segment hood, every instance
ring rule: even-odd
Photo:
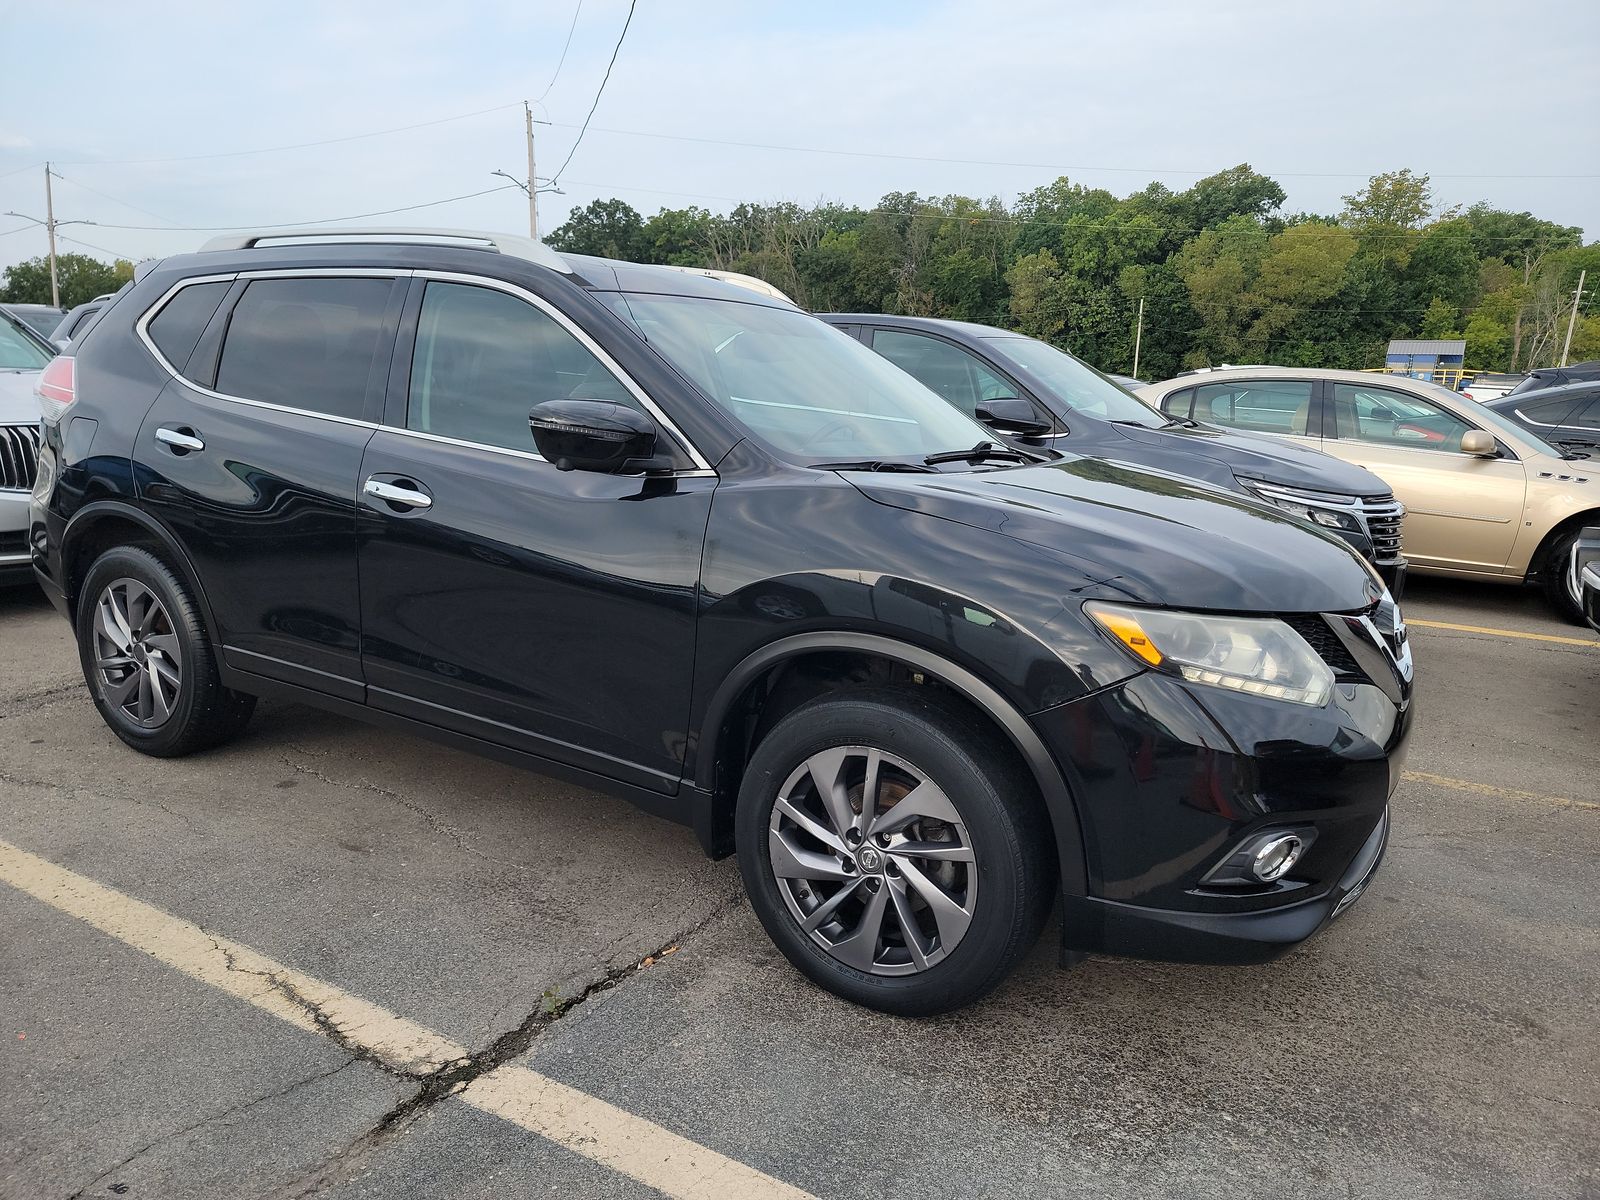
[[[12,425],[37,423],[40,419],[40,410],[34,389],[41,371],[34,369],[0,369],[0,424]]]
[[[1307,446],[1267,436],[1257,436],[1203,425],[1156,428],[1120,425],[1114,428],[1125,439],[1142,448],[1137,460],[1163,471],[1192,473],[1195,458],[1204,458],[1221,466],[1230,474],[1303,489],[1367,496],[1388,495],[1393,489],[1369,470]]]
[[[1187,609],[1277,613],[1355,611],[1368,607],[1381,593],[1376,577],[1343,541],[1303,524],[1276,509],[1180,476],[1098,458],[1078,457],[1035,466],[933,475],[851,472],[849,480],[878,503],[927,514],[1036,545],[1070,560],[1075,573],[1096,582],[1075,594]]]

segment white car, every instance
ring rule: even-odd
[[[29,500],[34,480],[40,437],[40,412],[34,390],[40,372],[52,357],[38,336],[28,331],[16,317],[0,312],[0,586],[31,580],[31,558],[27,543]]]

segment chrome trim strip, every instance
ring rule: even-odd
[[[31,552],[25,551],[17,554],[0,554],[0,566],[6,566],[31,563],[32,559]]]

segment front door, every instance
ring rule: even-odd
[[[1448,410],[1411,393],[1365,384],[1333,383],[1331,389],[1335,436],[1324,439],[1323,450],[1365,467],[1386,481],[1406,508],[1402,546],[1406,557],[1418,566],[1484,574],[1502,573],[1521,525],[1526,491],[1526,469],[1515,457],[1487,458],[1461,452],[1462,435],[1477,428]]]
[[[365,447],[359,520],[363,663],[371,705],[665,793],[677,789],[687,738],[701,553],[716,478],[705,470],[663,478],[560,470],[536,454],[527,419],[534,403],[561,398],[606,399],[649,410],[637,389],[552,305],[515,287],[419,278],[399,347],[389,402],[389,422]],[[661,448],[682,451],[664,429]]]
[[[311,277],[287,274],[230,283],[203,281],[183,286],[144,325],[145,336],[173,375],[140,427],[135,454],[138,490],[142,503],[177,535],[204,581],[226,662],[237,668],[359,701],[363,693],[359,667],[354,496],[363,448],[375,429],[405,285],[391,276]]]

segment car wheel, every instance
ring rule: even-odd
[[[101,717],[119,738],[140,752],[161,757],[176,757],[219,744],[243,730],[253,710],[256,698],[223,687],[212,647],[190,591],[160,559],[141,547],[120,547],[105,552],[92,565],[79,592],[76,632],[84,676]]]
[[[1580,584],[1576,573],[1573,569],[1573,549],[1582,529],[1574,529],[1559,537],[1551,547],[1540,569],[1539,575],[1547,600],[1569,622],[1582,625],[1587,623],[1583,610]]]
[[[784,955],[818,985],[858,1004],[905,1016],[927,1016],[965,1006],[997,986],[1036,939],[1052,903],[1056,864],[1048,823],[1032,779],[1003,740],[965,709],[929,688],[858,690],[814,699],[779,721],[757,746],[743,780],[735,820],[740,871],[758,918]]]

